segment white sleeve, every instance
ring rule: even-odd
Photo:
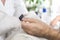
[[[28,12],[23,0],[16,0],[14,1],[15,9],[15,16],[19,17],[22,13],[23,14],[28,13]]]
[[[25,17],[31,18],[40,19],[35,13],[36,12],[31,12],[31,13],[27,11],[26,7],[23,0],[15,0],[15,8],[16,12],[15,10],[15,16],[19,17],[21,14],[26,15]]]
[[[15,28],[17,28],[20,24],[20,23],[19,19],[14,17],[5,15],[5,17],[4,15],[1,19],[0,17],[0,35],[2,35],[14,29]]]

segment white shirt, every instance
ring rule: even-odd
[[[2,4],[1,0],[0,1],[0,10],[2,10],[9,15],[13,16],[14,15],[19,17],[20,15],[24,13],[28,13],[28,12],[23,1],[24,0],[7,0],[5,1],[5,5],[3,5],[3,2]]]
[[[10,15],[10,16],[16,16],[16,17],[19,17],[21,14],[28,13],[27,9],[26,8],[24,3],[23,0],[6,0],[5,5],[3,5],[3,3],[1,2],[1,0],[0,0],[0,11],[1,11],[7,14],[7,15]],[[0,36],[0,40],[4,40],[4,35]],[[0,19],[2,19],[0,15]],[[1,14],[0,14],[1,15]],[[0,20],[1,21],[1,20]]]

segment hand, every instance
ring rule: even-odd
[[[54,19],[53,20],[50,24],[51,26],[55,26],[58,21],[60,20],[60,16],[58,16]]]
[[[29,18],[23,18],[22,24],[22,28],[25,29],[23,30],[29,34],[42,37],[44,35],[47,33],[48,33],[49,29],[49,25],[48,25],[41,21],[35,19]]]

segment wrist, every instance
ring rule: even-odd
[[[51,39],[53,40],[58,38],[59,31],[55,30],[54,30],[51,28],[49,28],[49,30],[47,34],[46,33],[46,38]]]

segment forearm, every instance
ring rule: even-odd
[[[44,30],[40,30],[40,34],[38,35],[37,33],[38,36],[43,37],[45,38],[54,40],[55,39],[59,39],[60,40],[60,35],[59,31],[58,31],[54,29],[49,25],[47,25],[47,24],[40,21],[40,29],[42,25],[43,29]]]
[[[46,24],[41,22],[41,25],[39,26],[44,25],[41,27],[44,27],[42,31],[41,29],[39,36],[40,34],[40,38],[41,37],[49,39],[54,40],[56,39],[57,40],[59,39],[60,40],[60,35],[59,31],[58,31],[54,29],[50,26]]]
[[[48,39],[55,40],[60,40],[60,35],[59,31],[55,30],[51,28],[49,28],[49,30],[47,34],[46,33],[44,37]]]

